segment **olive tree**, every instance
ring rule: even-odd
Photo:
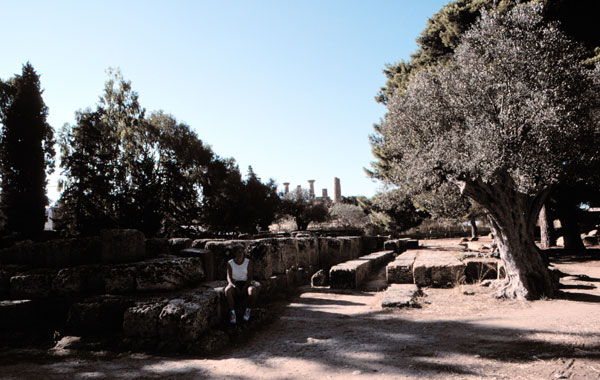
[[[390,177],[397,186],[407,186],[418,191],[433,188],[444,182],[454,183],[462,193],[482,206],[487,212],[507,273],[497,295],[511,298],[530,299],[555,295],[557,288],[534,243],[534,226],[541,207],[551,187],[571,171],[580,169],[599,158],[599,70],[588,70],[581,63],[582,49],[562,33],[557,25],[543,20],[541,4],[520,5],[507,14],[483,13],[479,21],[464,35],[450,62],[443,67],[424,69],[413,76],[404,92],[397,92],[387,104],[388,113],[381,127],[382,136],[388,141],[386,154],[393,158]]]

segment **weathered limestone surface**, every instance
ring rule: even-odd
[[[474,283],[489,279],[498,279],[498,268],[500,264],[500,260],[493,258],[467,258],[462,261],[466,265],[465,272],[465,278],[466,282],[470,283]]]
[[[46,242],[33,243],[32,241],[21,241],[10,247],[6,248],[0,250],[0,264],[7,265],[7,264],[28,265],[39,267],[63,267],[73,265],[91,264],[100,262],[101,250],[101,242],[99,237],[91,237],[87,238],[67,239],[59,239]]]
[[[387,308],[417,307],[419,306],[416,300],[422,293],[416,285],[412,284],[391,284],[388,288],[382,300],[382,307]]]
[[[169,254],[169,240],[165,238],[150,238],[146,240],[146,251],[147,257],[155,257],[159,255]]]
[[[22,299],[48,297],[52,294],[52,281],[56,274],[52,272],[47,272],[43,273],[32,273],[12,276],[10,279],[10,296],[14,299]]]
[[[281,257],[282,268],[283,272],[275,272],[278,273],[287,273],[284,271],[297,267],[298,263],[298,250],[296,240],[292,238],[284,238],[282,239],[277,239],[279,250]]]
[[[357,260],[367,260],[371,262],[371,268],[375,268],[379,267],[388,262],[394,258],[394,250],[386,250],[372,253],[364,256],[359,257]]]
[[[382,250],[384,247],[385,237],[381,236],[363,236],[362,239],[364,245],[363,248],[363,252],[365,253],[369,253]]]
[[[398,238],[399,248],[403,250],[401,251],[412,249],[418,249],[419,247],[419,243],[417,239],[404,238],[400,238],[399,240]]]
[[[362,283],[369,273],[371,269],[371,262],[368,260],[362,260],[358,259],[356,260],[352,260],[336,265],[331,268],[329,273],[330,285],[331,289],[336,289],[355,288]]]
[[[192,246],[192,239],[188,238],[172,238],[168,240],[169,244],[169,253],[172,254],[177,255],[180,251],[184,249],[191,248]]]
[[[466,265],[456,258],[462,252],[446,251],[424,250],[417,250],[417,255],[413,267],[414,283],[420,287],[430,286],[433,287],[452,287],[464,280],[464,272]]]
[[[386,266],[386,274],[388,284],[396,283],[401,284],[410,283],[414,283],[413,274],[413,266],[416,256],[417,252],[413,250],[414,251],[407,251],[398,256],[397,258]]]
[[[0,301],[0,330],[5,329],[21,328],[26,326],[31,323],[38,312],[35,302],[31,300],[7,300],[3,301]]]
[[[319,264],[318,245],[318,240],[314,237],[307,237],[305,238],[297,238],[296,241],[298,253],[298,266],[302,267],[306,267]]]
[[[263,241],[259,240],[251,242],[250,243],[247,248],[247,254],[252,261],[252,266],[254,279],[259,280],[266,280],[273,274],[272,259],[270,249],[270,245]]]
[[[126,281],[126,279],[121,277],[120,272],[115,275],[112,273],[107,277],[105,267],[98,265],[85,265],[74,267],[61,269],[52,281],[52,288],[57,295],[70,295],[97,294],[105,291],[105,283],[110,279],[114,278],[118,281]]]
[[[137,289],[136,279],[138,266],[130,265],[126,266],[123,265],[115,267],[107,267],[104,271],[105,276],[104,281],[104,289],[107,294],[126,294],[135,292]]]
[[[331,237],[318,237],[319,243],[319,261],[322,267],[328,268],[337,264],[344,261],[344,257],[346,257],[342,252],[342,242],[340,239]]]
[[[180,289],[184,287],[200,281],[204,278],[204,273],[202,265],[202,260],[199,258],[169,258],[167,259],[155,259],[149,262],[140,263],[136,265],[136,290],[144,292],[147,291],[162,291]]]
[[[206,249],[196,248],[188,248],[179,252],[179,256],[184,257],[196,257],[201,259],[202,264],[204,271],[204,281],[212,281],[216,279],[216,275],[215,258],[214,252]]]
[[[67,327],[70,332],[81,333],[95,333],[116,332],[121,331],[125,312],[133,303],[131,299],[121,296],[103,295],[89,298],[71,305],[67,321]]]
[[[100,235],[101,241],[101,259],[103,263],[128,263],[142,260],[146,258],[145,238],[142,232],[135,230],[119,229],[121,230],[102,230]]]
[[[311,286],[315,287],[316,286],[326,286],[329,284],[328,281],[327,273],[325,270],[321,269],[319,270],[311,276]]]

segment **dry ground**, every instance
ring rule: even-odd
[[[383,292],[337,291],[306,288],[286,305],[276,322],[255,333],[248,342],[236,346],[217,356],[208,358],[105,353],[77,354],[61,357],[13,352],[0,354],[0,379],[85,379],[108,378],[193,379],[230,379],[235,380],[266,379],[333,379],[337,380],[372,379],[600,379],[600,249],[584,257],[565,256],[554,260],[554,266],[570,276],[562,277],[564,299],[523,302],[492,299],[490,289],[474,285],[466,285],[453,289],[426,289],[422,309],[382,310],[380,304]]]

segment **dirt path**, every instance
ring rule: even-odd
[[[564,277],[566,299],[527,302],[505,301],[490,298],[490,289],[477,286],[464,286],[453,289],[427,289],[422,309],[382,310],[380,306],[382,292],[345,292],[307,288],[287,306],[278,320],[253,336],[250,341],[213,358],[168,357],[133,354],[99,354],[61,358],[9,361],[5,358],[0,363],[0,379],[77,379],[114,378],[271,380],[288,379],[332,379],[336,380],[369,379],[600,379],[600,256],[593,260],[583,261],[564,259],[555,267],[572,276]]]

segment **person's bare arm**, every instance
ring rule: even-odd
[[[228,262],[227,265],[227,280],[229,285],[235,288],[236,288],[235,282],[233,281],[232,276],[232,269],[230,264]]]

